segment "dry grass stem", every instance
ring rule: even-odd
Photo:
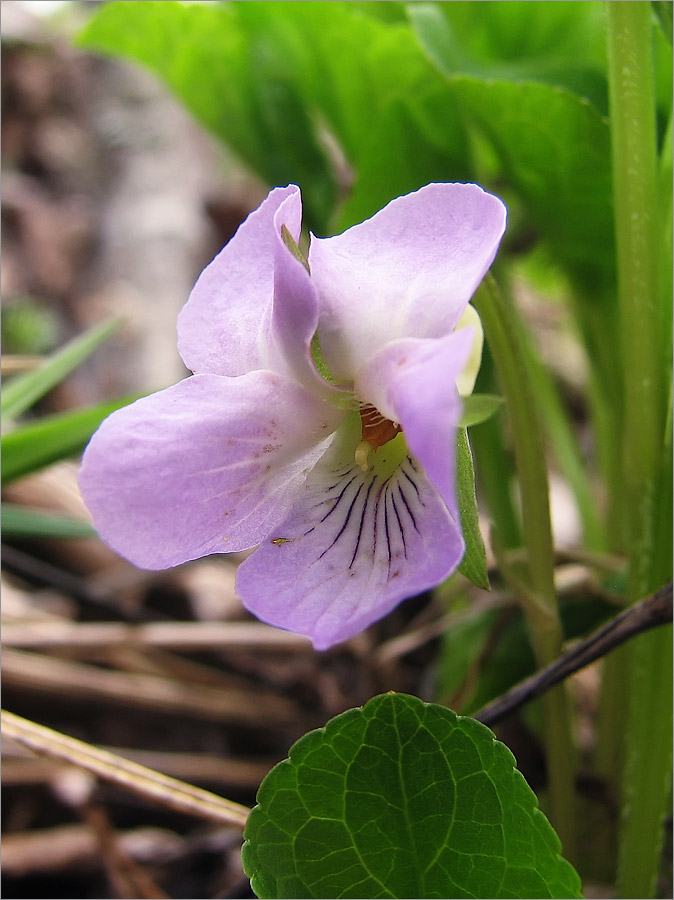
[[[258,650],[285,652],[313,652],[311,642],[305,637],[261,624],[246,622],[174,622],[131,625],[112,623],[51,622],[6,623],[3,627],[2,640],[5,645],[30,649],[56,647],[60,649],[101,648],[125,646],[149,646],[157,648],[188,651],[207,650]]]
[[[220,823],[243,828],[250,810],[246,807],[164,775],[128,760],[2,710],[2,733],[36,752],[53,757],[82,768],[94,775],[115,784],[144,798],[181,812]]]
[[[297,720],[297,711],[294,704],[282,696],[257,688],[222,688],[209,685],[190,685],[174,679],[148,675],[113,671],[86,664],[13,649],[6,647],[2,654],[2,671],[5,685],[72,697],[118,702],[124,705],[172,712],[204,719],[250,725],[267,726],[271,723],[288,724]]]
[[[32,371],[44,362],[44,357],[37,355],[27,355],[13,354],[11,355],[3,355],[0,360],[0,373],[3,376],[8,376]]]
[[[261,782],[278,760],[274,758],[261,760],[242,758],[221,757],[213,754],[171,752],[114,747],[104,747],[106,751],[159,771],[169,776],[188,781],[218,783],[239,789],[256,791]],[[18,756],[3,747],[2,764],[2,781],[5,786],[20,784],[40,784],[53,782],[68,766],[55,760],[35,757],[31,754]]]

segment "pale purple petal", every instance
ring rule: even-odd
[[[325,450],[326,440],[345,415],[279,374],[261,371],[234,378],[209,375],[193,376],[168,389],[142,399],[110,415],[94,435],[85,452],[79,478],[82,494],[101,537],[123,556],[142,568],[161,569],[209,554],[246,549],[260,542],[276,522],[285,518],[308,472]]]
[[[431,184],[416,192],[393,200],[373,217],[337,236],[324,239],[312,238],[309,261],[320,304],[319,336],[325,360],[335,379],[353,380],[359,368],[387,343],[400,338],[442,337],[453,329],[494,258],[505,227],[506,211],[502,201],[473,184]]]
[[[197,374],[237,375],[266,367],[268,332],[274,286],[274,273],[276,246],[275,215],[283,203],[285,214],[284,223],[295,240],[299,240],[301,225],[301,197],[297,185],[273,189],[258,209],[251,213],[233,237],[201,274],[178,318],[178,348],[185,365]]]
[[[331,453],[312,472],[289,516],[272,531],[255,553],[238,568],[237,591],[245,606],[264,622],[309,636],[319,651],[351,637],[388,613],[401,601],[440,583],[456,568],[464,552],[462,534],[418,464],[407,457],[388,479],[371,471],[364,473],[350,461],[339,465],[339,456]]]
[[[302,262],[297,259],[285,244],[282,235],[282,226],[288,221],[294,222],[300,201],[299,194],[292,194],[284,200],[274,217],[275,249],[274,293],[265,354],[266,367],[294,378],[314,391],[328,395],[334,392],[334,388],[317,373],[311,354],[311,342],[318,325],[318,300],[309,273]]]
[[[380,351],[360,373],[355,386],[360,396],[371,403],[387,418],[401,425],[410,451],[443,498],[453,516],[457,517],[455,490],[455,450],[456,430],[460,420],[462,406],[455,383],[470,355],[473,339],[473,327],[466,327],[439,339],[410,339],[395,341]]]

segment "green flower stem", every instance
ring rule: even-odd
[[[543,363],[535,349],[533,339],[518,309],[513,301],[508,281],[498,274],[498,281],[509,309],[509,318],[516,330],[518,342],[528,368],[529,380],[536,385],[536,396],[543,429],[549,440],[549,445],[560,470],[574,494],[581,521],[585,546],[593,550],[603,549],[606,543],[603,528],[597,510],[596,497],[591,486],[591,477],[581,452],[558,389],[550,372]]]
[[[545,451],[536,400],[528,374],[525,355],[505,302],[493,278],[488,275],[478,290],[473,301],[479,313],[500,381],[512,427],[512,436],[521,493],[522,519],[528,564],[528,590],[517,593],[526,617],[538,666],[543,667],[554,661],[561,652],[563,634],[554,586],[554,558],[550,519]],[[574,750],[565,691],[561,686],[542,698],[549,788],[550,817],[562,841],[565,856],[573,861],[575,854]]]
[[[664,820],[670,809],[670,790],[672,727],[672,632],[670,627],[640,636],[629,648],[629,697],[623,789],[623,815],[619,839],[618,870],[616,896],[623,898],[645,898],[654,896],[661,858]]]
[[[662,243],[658,228],[657,161],[653,66],[651,41],[652,11],[649,2],[607,2],[609,98],[616,224],[619,310],[624,383],[623,479],[625,494],[625,538],[628,556],[628,594],[632,601],[649,593],[663,576],[663,562],[658,552],[658,488],[661,476],[666,396],[660,331],[659,289]],[[618,897],[652,897],[659,864],[663,821],[668,802],[667,787],[671,762],[671,643],[661,635],[643,635],[630,647],[625,764],[623,783],[623,815],[618,864]]]
[[[629,510],[626,536],[630,563],[629,588],[631,599],[637,599],[649,592],[653,539],[654,488],[658,476],[664,426],[662,402],[662,360],[657,350],[661,345],[658,299],[658,261],[661,242],[657,232],[658,212],[655,107],[651,50],[651,4],[627,0],[619,3],[608,2],[610,104],[621,343],[624,379],[623,475]]]
[[[470,440],[474,455],[477,478],[489,512],[503,546],[508,549],[522,547],[521,525],[512,496],[512,468],[510,459],[504,444],[502,418],[505,412],[501,411],[496,415],[471,429]],[[493,367],[493,361],[488,346],[485,346],[480,370],[475,388],[479,392],[488,392],[497,390]]]

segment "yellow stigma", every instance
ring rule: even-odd
[[[369,456],[373,446],[367,440],[361,440],[361,441],[356,448],[355,453],[355,462],[360,467],[363,472],[367,472],[369,468]]]

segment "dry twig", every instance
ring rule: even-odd
[[[210,650],[256,650],[290,652],[313,652],[312,645],[306,637],[265,625],[248,622],[174,622],[133,625],[121,623],[81,623],[65,621],[59,622],[39,622],[9,623],[3,626],[2,640],[5,645],[30,649],[57,647],[61,650],[68,649],[151,646],[157,648],[187,651]]]
[[[526,703],[542,694],[572,674],[603,656],[637,634],[672,621],[672,582],[651,595],[635,604],[613,619],[589,637],[564,654],[552,664],[519,684],[496,700],[479,710],[473,717],[487,725],[493,725]]]
[[[6,685],[54,694],[108,701],[141,708],[174,712],[207,720],[233,722],[249,726],[286,725],[297,720],[298,714],[295,704],[286,698],[260,688],[225,688],[208,685],[191,685],[177,679],[158,676],[108,670],[95,666],[40,654],[30,653],[6,647],[1,658],[3,678]]]
[[[4,735],[36,752],[56,758],[80,767],[97,776],[120,786],[142,797],[187,814],[191,814],[222,824],[243,828],[250,810],[246,807],[162,774],[93,746],[2,710],[2,728]]]

